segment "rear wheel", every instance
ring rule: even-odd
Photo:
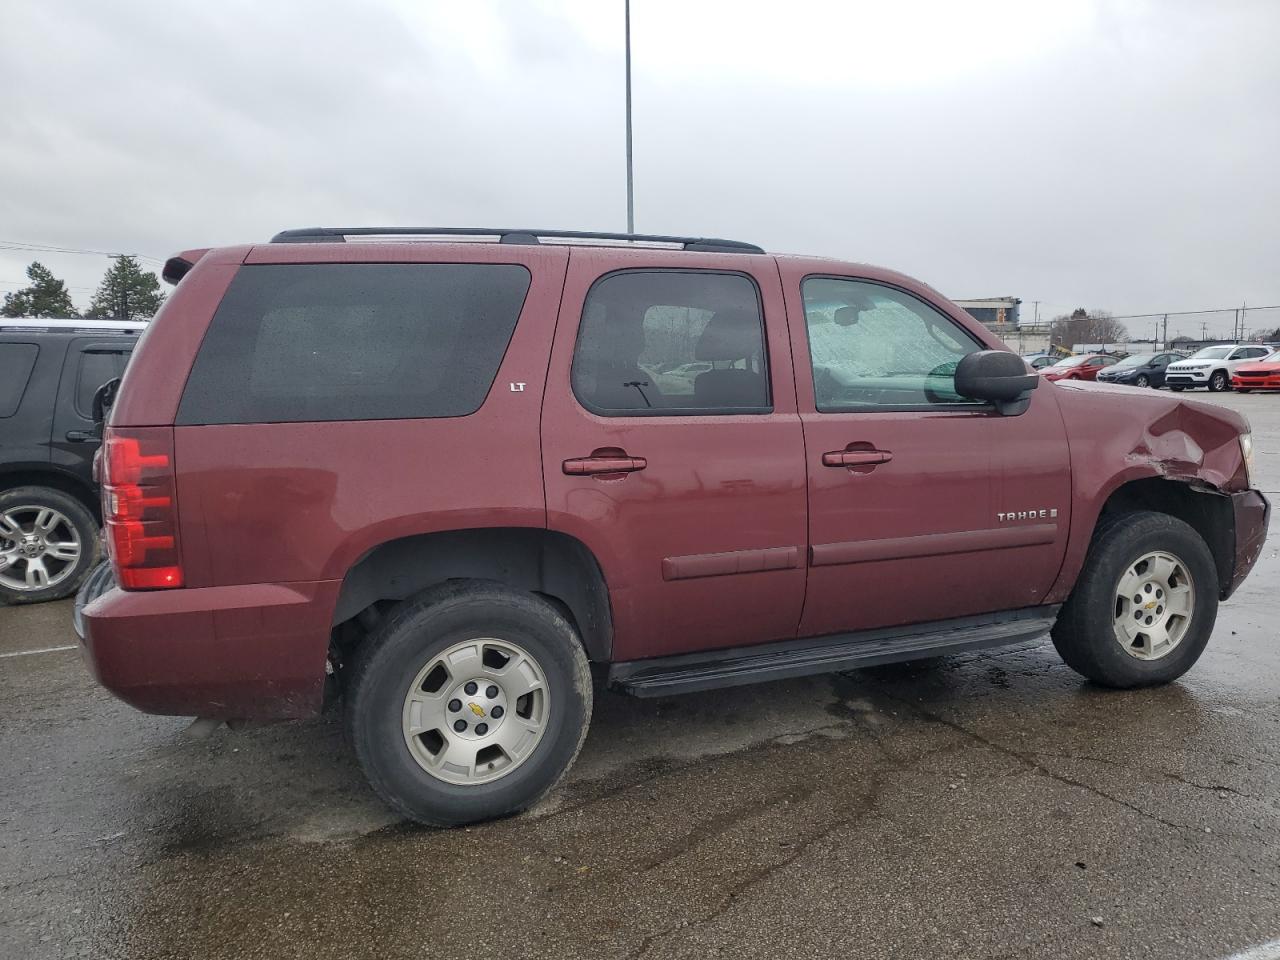
[[[1221,392],[1227,390],[1230,385],[1229,379],[1225,370],[1218,370],[1213,373],[1209,381],[1208,388],[1210,392]]]
[[[10,603],[33,603],[66,597],[75,591],[97,559],[98,526],[93,516],[81,502],[64,492],[46,487],[31,486],[16,488],[0,495],[0,598]]]
[[[592,689],[587,660],[573,628],[558,611],[538,597],[496,584],[455,582],[400,605],[364,645],[356,661],[347,699],[348,723],[355,752],[373,788],[397,813],[428,825],[451,826],[505,816],[527,808],[554,787],[578,754],[590,720]]]
[[[1197,661],[1207,643],[1215,622],[1218,602],[1218,579],[1213,559],[1203,539],[1188,524],[1169,515],[1145,511],[1120,514],[1107,519],[1098,529],[1077,583],[1051,632],[1054,644],[1067,665],[1101,686],[1124,688],[1164,684],[1181,676]]]

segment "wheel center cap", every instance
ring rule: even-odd
[[[449,726],[453,735],[464,739],[483,740],[490,738],[501,725],[509,707],[504,689],[492,679],[481,676],[469,679],[453,688],[448,695]]]

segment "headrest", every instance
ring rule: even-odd
[[[695,359],[705,361],[730,361],[753,357],[759,354],[761,345],[761,327],[758,317],[752,313],[738,310],[723,310],[714,314],[703,330],[695,351]]]
[[[836,309],[833,316],[834,324],[842,326],[852,326],[858,323],[862,308],[853,306],[846,305]]]

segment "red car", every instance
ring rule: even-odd
[[[1038,374],[1051,381],[1070,380],[1096,380],[1099,371],[1117,362],[1116,356],[1099,355],[1078,355],[1065,358],[1047,367],[1041,368]]]
[[[1268,502],[1251,484],[1249,427],[1239,413],[1151,392],[1124,397],[1066,382],[1049,389],[994,334],[928,286],[896,272],[832,259],[775,256],[745,242],[527,230],[346,228],[287,231],[266,244],[187,252],[168,261],[164,277],[178,286],[140,339],[110,412],[100,473],[110,565],[81,594],[85,656],[101,684],[145,712],[227,719],[314,717],[330,695],[343,698],[354,752],[379,796],[406,818],[451,825],[515,813],[554,788],[586,737],[596,678],[634,696],[667,696],[1051,637],[1068,665],[1099,684],[1121,688],[1167,683],[1191,668],[1209,640],[1218,607],[1250,571],[1264,544]],[[743,696],[743,711],[783,692]]]
[[[1232,387],[1236,392],[1247,393],[1255,389],[1280,389],[1280,349],[1258,361],[1238,365],[1232,375]]]

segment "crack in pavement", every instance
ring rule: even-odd
[[[1145,810],[1138,806],[1092,785],[1049,769],[1035,760],[1036,753],[1024,753],[1002,744],[885,690],[880,690],[883,695],[908,707],[931,722],[944,726],[1024,765],[1034,772],[1064,784],[1084,791],[1129,810],[1143,818],[1177,830],[1199,832],[1204,828],[1171,820]],[[1234,836],[1238,839],[1245,839],[1237,835],[1219,832],[1218,836]]]

